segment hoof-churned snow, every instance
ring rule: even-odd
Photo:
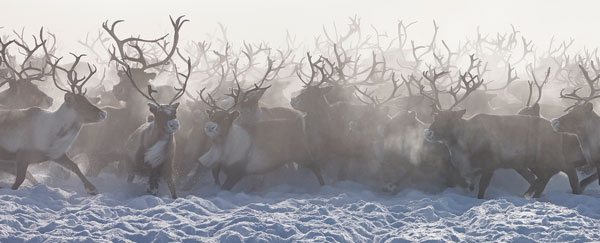
[[[262,178],[262,184],[256,177],[242,180],[242,186],[231,192],[220,191],[206,178],[205,183],[178,200],[168,199],[167,190],[161,187],[160,198],[143,194],[145,184],[141,181],[127,185],[123,179],[107,174],[91,179],[102,193],[97,196],[88,196],[75,177],[54,179],[36,174],[44,184],[24,187],[20,190],[0,189],[0,242],[31,240],[35,242],[48,240],[107,241],[165,242],[176,241],[267,242],[316,241],[365,242],[398,242],[423,240],[488,242],[509,241],[538,241],[542,242],[593,241],[600,239],[600,192],[597,184],[589,187],[585,195],[573,195],[569,193],[566,179],[562,175],[552,181],[544,197],[537,200],[527,200],[512,192],[524,189],[521,183],[518,189],[506,189],[516,186],[511,180],[518,177],[502,171],[509,176],[496,176],[485,201],[474,198],[475,193],[457,189],[448,189],[438,194],[428,194],[411,188],[392,195],[375,192],[359,184],[346,182],[332,184],[319,188],[314,181],[293,181],[286,185],[280,178]],[[270,180],[280,181],[277,186],[266,186],[272,184]],[[1,183],[4,188],[10,183],[8,178]],[[261,184],[254,188],[249,184]],[[304,179],[311,175],[306,173]]]

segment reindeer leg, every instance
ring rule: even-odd
[[[536,177],[532,171],[527,168],[523,167],[524,168],[515,168],[515,171],[521,175],[524,179],[526,179],[529,184],[532,185],[535,183],[536,179]]]
[[[77,175],[84,185],[85,188],[89,195],[96,195],[99,193],[98,192],[95,186],[89,181],[87,179],[80,170],[76,163],[71,160],[66,154],[64,154],[54,161],[55,162],[70,170]]]
[[[194,173],[190,176],[188,178],[184,185],[183,190],[189,191],[190,190],[199,182],[201,171],[202,169],[200,164],[199,163],[195,169],[194,168]]]
[[[580,194],[582,193],[582,189],[581,189],[577,173],[575,168],[569,168],[568,170],[564,171],[568,177],[569,181],[572,191],[573,194]]]
[[[12,187],[13,191],[14,190],[18,189],[23,182],[24,182],[27,171],[28,165],[29,165],[29,161],[20,159],[18,158],[16,162],[16,178],[15,182]]]
[[[600,178],[600,164],[597,164],[597,169],[596,173]],[[600,186],[600,179],[598,181]]]
[[[220,172],[221,168],[221,166],[220,164],[216,166],[212,169],[212,174],[214,181],[217,186],[219,186],[221,185],[219,177]],[[200,169],[200,166],[198,166],[198,169]]]
[[[243,176],[242,173],[238,169],[234,168],[227,171],[226,172],[227,178],[223,185],[220,187],[224,190],[231,190],[236,183],[240,181]]]
[[[325,185],[320,168],[317,163],[312,163],[309,167],[315,175],[316,176],[318,181],[320,185],[321,186]]]
[[[582,194],[583,192],[587,186],[593,182],[598,179],[598,173],[595,173],[583,179],[580,183],[580,190]]]
[[[147,192],[155,196],[158,194],[158,189],[159,185],[158,184],[160,177],[160,175],[162,170],[162,166],[158,166],[158,167],[152,169],[151,173],[150,174],[148,184],[149,182],[149,188],[148,186]]]
[[[538,183],[537,188],[533,197],[535,198],[539,198],[543,192],[549,180],[552,176],[553,175],[545,175],[538,179],[541,181]]]
[[[490,182],[493,175],[494,170],[488,170],[490,169],[483,171],[479,183],[478,194],[477,198],[479,199],[483,199],[484,198],[484,194]]]

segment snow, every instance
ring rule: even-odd
[[[329,182],[321,188],[310,173],[301,169],[296,172],[291,168],[285,168],[264,176],[245,177],[231,192],[219,190],[212,182],[212,178],[205,176],[199,186],[188,192],[177,191],[182,197],[175,200],[169,198],[166,186],[162,182],[158,198],[145,194],[146,178],[127,185],[124,179],[106,171],[91,180],[102,193],[96,196],[88,196],[74,174],[66,178],[51,167],[34,166],[31,171],[43,184],[33,186],[27,183],[19,190],[6,189],[15,177],[5,175],[0,184],[0,227],[0,242],[77,240],[87,242],[117,241],[155,242],[288,242],[292,241],[391,242],[432,241],[466,241],[470,242],[491,241],[545,242],[566,241],[596,241],[600,238],[600,188],[597,182],[589,186],[584,195],[570,195],[567,177],[561,174],[552,179],[543,197],[537,200],[528,200],[520,196],[526,189],[526,183],[515,172],[503,170],[496,172],[484,200],[475,199],[476,193],[457,188],[444,190],[440,193],[432,194],[414,189],[406,189],[394,195],[384,193],[354,182]]]

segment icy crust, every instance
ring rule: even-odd
[[[394,195],[376,192],[360,184],[348,182],[334,183],[323,187],[311,186],[314,182],[301,180],[275,184],[270,181],[280,178],[250,178],[241,182],[243,186],[231,192],[220,191],[207,180],[188,195],[175,200],[169,199],[166,188],[161,187],[162,197],[143,195],[144,180],[127,185],[117,176],[104,174],[92,179],[102,194],[88,197],[76,178],[51,178],[36,174],[45,184],[25,187],[18,190],[0,189],[0,242],[41,241],[54,241],[69,240],[93,242],[105,241],[166,242],[174,241],[181,242],[269,242],[314,241],[365,242],[446,241],[490,242],[519,241],[563,242],[570,241],[595,241],[600,239],[600,191],[597,183],[589,188],[584,196],[569,194],[564,175],[552,180],[543,198],[536,200],[527,200],[513,193],[523,188],[514,189],[516,174],[497,173],[490,189],[487,201],[475,199],[474,193],[458,189],[447,189],[435,195],[412,189],[406,189]],[[0,184],[5,188],[9,180],[3,180]],[[310,173],[298,176],[307,178]]]

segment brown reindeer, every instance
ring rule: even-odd
[[[174,137],[174,133],[179,130],[180,126],[176,113],[180,103],[176,102],[184,94],[191,71],[191,62],[188,58],[187,64],[188,74],[177,73],[177,78],[182,75],[185,79],[181,88],[176,88],[177,92],[168,104],[161,104],[153,97],[153,93],[158,92],[149,85],[147,94],[141,91],[135,82],[130,68],[126,65],[123,70],[136,90],[144,97],[149,100],[148,106],[153,118],[143,124],[131,134],[126,144],[124,162],[126,166],[128,175],[127,182],[132,182],[136,174],[149,174],[149,182],[148,192],[156,196],[158,192],[158,181],[164,176],[166,180],[173,199],[177,198],[175,187],[173,161],[176,144]]]
[[[128,76],[122,69],[118,71],[120,82],[114,86],[112,92],[118,100],[125,102],[125,107],[103,107],[108,113],[108,119],[99,126],[89,127],[83,130],[75,146],[69,153],[78,154],[85,153],[89,159],[88,175],[97,176],[110,162],[119,161],[123,156],[121,152],[127,137],[141,125],[148,115],[143,111],[147,109],[144,100],[135,95],[136,89],[132,86]],[[146,87],[157,74],[145,72],[148,70],[161,67],[168,64],[176,50],[179,39],[179,31],[187,20],[180,16],[175,20],[171,18],[171,24],[174,30],[172,43],[165,41],[168,34],[153,40],[149,40],[133,37],[121,39],[117,36],[115,27],[124,20],[119,20],[109,25],[108,21],[103,24],[103,28],[116,43],[108,49],[111,59],[122,66],[130,66],[130,73],[139,87]],[[166,54],[162,59],[150,60],[144,52],[144,44],[151,44],[160,45]],[[173,88],[162,86],[157,88],[158,94],[157,101],[165,102],[174,95]]]
[[[581,97],[576,93],[582,88],[577,88],[570,93],[565,94],[563,89],[560,94],[561,98],[577,101],[576,103],[566,109],[567,113],[564,115],[551,121],[552,127],[556,132],[573,134],[577,136],[586,161],[588,164],[596,167],[596,173],[584,179],[580,182],[581,190],[594,181],[597,180],[600,173],[600,128],[600,117],[594,111],[593,105],[591,101],[600,97],[597,92],[596,84],[600,78],[600,74],[593,78],[590,77],[588,71],[582,65],[578,65],[590,89],[588,97]]]
[[[85,91],[83,87],[90,78],[96,71],[96,67],[88,66],[90,73],[86,76],[80,76],[74,69],[84,55],[74,55],[75,61],[72,67],[65,68],[58,65],[62,57],[51,63],[54,83],[58,89],[65,92],[64,103],[55,111],[47,111],[36,107],[20,110],[0,111],[0,149],[1,159],[16,161],[16,179],[12,189],[18,189],[25,177],[29,165],[51,160],[65,167],[75,173],[82,181],[88,193],[93,195],[98,193],[94,185],[86,179],[78,167],[65,153],[74,141],[83,125],[104,120],[108,114],[89,102],[85,96]],[[57,71],[64,71],[67,75],[69,88],[62,88],[58,82]]]
[[[475,116],[467,120],[463,119],[464,110],[452,111],[454,107],[473,91],[483,83],[483,79],[469,73],[461,75],[462,86],[449,90],[455,102],[447,111],[439,111],[434,117],[434,121],[425,132],[426,140],[445,144],[450,153],[452,163],[470,183],[480,174],[478,198],[482,198],[496,168],[513,168],[526,179],[531,186],[525,194],[533,193],[534,197],[540,197],[547,182],[554,173],[548,173],[547,166],[554,165],[567,174],[574,193],[580,193],[579,185],[575,168],[565,160],[562,152],[563,136],[553,132],[549,122],[542,118],[527,116],[500,116],[481,114]],[[464,94],[458,98],[459,89],[465,89]],[[552,162],[556,159],[560,162]]]

